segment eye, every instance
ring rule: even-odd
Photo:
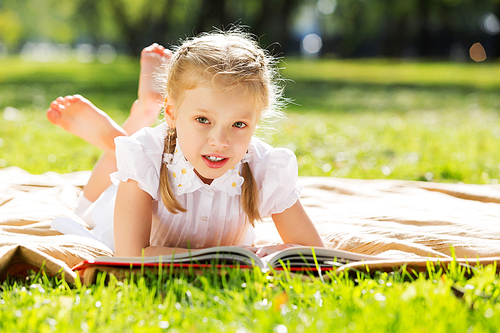
[[[210,122],[207,118],[203,117],[198,117],[194,119],[200,123],[205,124],[209,124]]]
[[[235,127],[239,128],[243,128],[247,126],[248,125],[243,122],[239,121],[237,122],[236,122],[232,125]]]

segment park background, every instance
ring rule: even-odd
[[[138,57],[142,48],[156,41],[169,47],[200,32],[227,28],[236,23],[246,27],[270,53],[281,58],[280,68],[286,83],[285,94],[290,100],[286,112],[288,119],[275,124],[276,132],[260,134],[271,144],[291,148],[299,159],[300,175],[360,178],[392,178],[414,180],[497,184],[500,177],[500,124],[498,115],[500,76],[498,60],[500,53],[500,1],[490,0],[369,0],[160,0],[36,0],[30,1],[0,0],[0,167],[17,166],[34,173],[50,171],[65,172],[91,169],[101,152],[50,124],[43,117],[50,101],[61,95],[80,93],[120,122],[124,120],[136,95],[139,69]]]

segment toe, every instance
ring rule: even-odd
[[[57,111],[61,111],[61,110],[63,107],[59,102],[57,99],[55,101],[51,102],[50,107],[50,109]]]
[[[72,100],[73,97],[69,95],[67,96],[65,96],[64,99],[64,104],[65,106],[69,106],[71,104]]]
[[[141,53],[141,55],[144,55],[148,53],[154,52],[155,47],[153,43],[152,45],[149,46],[144,48]]]
[[[73,104],[75,102],[83,101],[84,99],[84,97],[78,94],[76,94],[72,96],[72,100]]]
[[[172,54],[172,53],[173,52],[168,49],[163,49],[162,56],[167,59],[171,58]]]
[[[49,108],[46,113],[47,119],[53,124],[57,125],[59,122],[60,117],[60,113],[58,111],[51,108]]]

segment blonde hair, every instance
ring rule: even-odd
[[[276,60],[263,50],[249,34],[237,29],[226,32],[218,31],[211,33],[206,33],[184,41],[175,51],[172,57],[166,65],[164,78],[165,92],[167,96],[178,104],[182,102],[184,91],[205,84],[212,84],[224,90],[229,90],[239,87],[245,87],[260,112],[260,120],[264,121],[281,115],[280,109],[283,104],[281,82],[275,65]],[[244,179],[242,186],[241,205],[249,223],[253,225],[255,220],[261,220],[258,209],[259,201],[258,188],[247,161],[243,166],[241,175]],[[177,200],[171,191],[167,165],[163,162],[160,174],[160,185],[163,203],[171,213],[185,212],[186,210]],[[176,138],[175,130],[170,129],[165,138],[164,153],[171,154],[175,150]]]

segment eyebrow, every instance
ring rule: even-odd
[[[235,117],[236,119],[247,120],[252,120],[256,118],[252,113],[253,112],[244,112],[241,116]],[[210,114],[211,112],[208,110],[201,108],[197,108],[193,109],[197,112],[198,112],[206,114]]]

